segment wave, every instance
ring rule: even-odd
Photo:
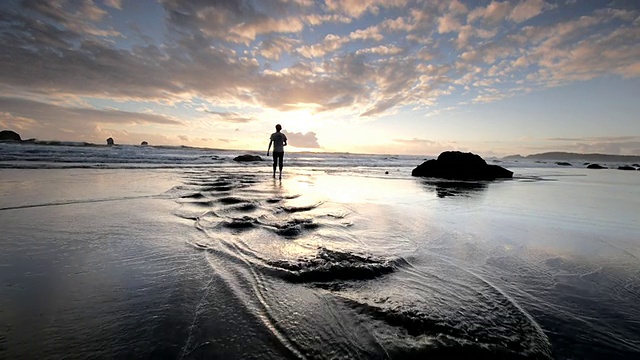
[[[179,147],[135,146],[128,145],[116,146],[85,145],[79,144],[41,144],[25,143],[21,144],[1,143],[0,167],[5,168],[47,169],[54,168],[147,168],[215,166],[222,167],[234,166],[251,168],[271,166],[271,157],[264,157],[264,153],[254,151],[220,150],[197,148]],[[353,168],[364,167],[378,168],[416,166],[423,157],[411,156],[395,156],[354,154],[304,153],[286,152],[286,166],[324,168],[331,169],[349,167]],[[249,154],[261,156],[263,161],[244,163],[233,161],[236,155]]]

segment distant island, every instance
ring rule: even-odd
[[[562,152],[546,152],[544,153],[534,154],[526,156],[514,155],[507,156],[502,159],[507,160],[517,160],[521,159],[534,160],[560,160],[565,161],[576,160],[580,160],[592,162],[640,162],[640,156],[636,155],[617,155],[593,153],[584,154],[580,153]]]

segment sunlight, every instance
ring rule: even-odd
[[[317,120],[314,114],[314,108],[318,105],[302,103],[299,103],[291,106],[298,108],[295,110],[289,111],[281,114],[281,122],[285,131],[292,132],[299,132],[304,134],[316,130],[317,124]]]

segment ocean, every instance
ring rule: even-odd
[[[490,182],[459,182],[411,177],[411,170],[431,156],[286,153],[283,180],[272,179],[270,159],[250,164],[232,161],[236,155],[265,153],[179,147],[103,146],[63,143],[53,145],[0,143],[0,359],[60,358],[285,359],[292,358],[327,359],[486,358],[505,359],[637,359],[640,352],[640,171],[617,171],[618,164],[604,164],[612,169],[588,170],[580,159],[565,167],[550,161],[486,159],[514,171],[514,179]]]

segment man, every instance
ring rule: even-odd
[[[284,148],[287,144],[287,138],[285,134],[281,133],[282,128],[280,124],[275,125],[276,131],[275,133],[271,134],[270,141],[267,153],[267,156],[269,156],[269,151],[273,143],[274,147],[272,155],[273,153],[273,177],[275,180],[276,168],[279,164],[279,178],[282,179],[282,175],[284,152]]]

